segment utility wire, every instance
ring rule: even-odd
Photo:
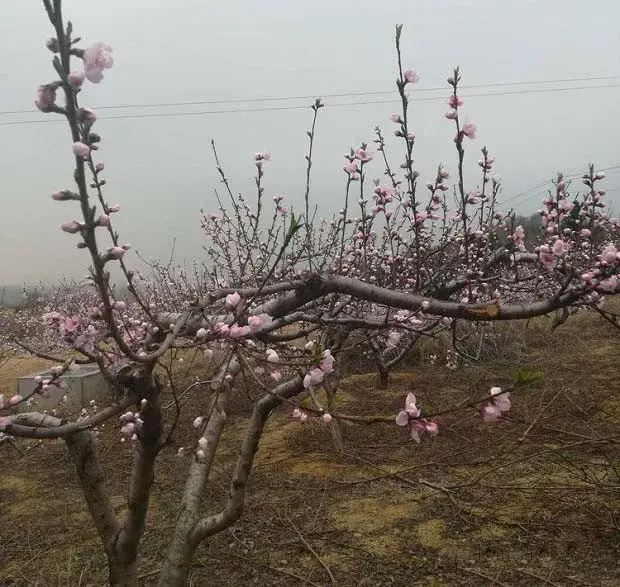
[[[296,105],[294,106],[279,106],[263,108],[248,108],[202,111],[148,113],[104,116],[98,118],[98,120],[157,118],[227,114],[231,114],[309,109],[309,105]],[[460,96],[464,98],[516,95],[539,93],[549,93],[620,87],[620,83],[612,84],[562,88],[540,89],[520,90],[500,92],[490,92],[464,95]],[[376,100],[348,102],[329,104],[329,107],[347,107],[377,104],[399,103],[400,99],[395,99],[389,100]],[[50,119],[26,120],[0,122],[0,126],[8,126],[24,124],[50,123],[63,121],[62,118]],[[410,98],[408,102],[415,102],[445,100],[444,96],[433,96],[429,97]]]
[[[98,110],[107,109],[122,109],[160,107],[170,107],[200,105],[213,105],[280,101],[301,100],[314,100],[317,95],[307,96],[287,96],[260,98],[236,99],[207,100],[142,104],[132,104],[101,106],[97,107]],[[475,89],[527,85],[538,85],[560,83],[578,83],[594,81],[602,81],[619,80],[620,76],[592,76],[588,77],[532,81],[506,82],[459,86],[463,89]],[[386,95],[393,94],[394,90],[383,91],[349,92],[320,95],[324,98],[359,97],[377,95]],[[0,111],[0,115],[8,115],[34,113],[39,111],[35,109],[27,110]],[[421,88],[412,89],[413,93],[422,92],[447,91],[446,86],[425,89]]]
[[[512,202],[521,198],[520,202],[514,202],[520,205],[534,197],[542,195],[546,193],[546,190],[527,195],[530,191],[544,186],[552,180],[548,179],[527,188],[503,202],[505,204]],[[598,172],[605,172],[620,169],[620,163],[595,170]],[[584,171],[571,174],[564,174],[564,177],[568,179],[572,179],[583,176]],[[525,199],[521,197],[525,195]],[[611,191],[610,189],[605,191]]]

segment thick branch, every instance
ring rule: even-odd
[[[194,550],[188,542],[198,520],[198,514],[205,487],[224,426],[226,415],[225,411],[232,393],[234,379],[242,368],[237,360],[233,359],[230,363],[226,362],[222,367],[211,387],[215,394],[214,404],[208,419],[203,435],[207,440],[207,444],[203,451],[205,455],[200,459],[194,454],[183,493],[180,508],[180,513],[159,582],[160,586],[178,585],[187,572],[188,566],[191,562]],[[227,372],[233,376],[233,380],[225,380]]]
[[[293,397],[303,390],[303,380],[299,376],[276,387],[270,395],[265,396],[259,400],[255,404],[232,478],[228,499],[224,510],[215,515],[202,519],[196,526],[191,537],[192,544],[196,546],[204,539],[228,527],[240,517],[243,508],[245,492],[253,464],[254,455],[258,449],[260,439],[265,424],[273,409],[279,405],[282,400]]]
[[[347,294],[357,298],[401,309],[420,310],[424,302],[428,302],[428,306],[424,311],[428,314],[463,319],[471,321],[490,321],[524,319],[546,314],[560,308],[571,305],[580,299],[584,293],[583,287],[563,294],[553,299],[527,304],[502,304],[498,303],[480,304],[463,304],[455,302],[442,301],[404,293],[387,289],[346,277],[327,277],[321,280],[323,293],[336,293]]]
[[[110,559],[114,555],[113,543],[121,527],[108,496],[104,481],[104,475],[100,464],[99,457],[94,440],[90,431],[82,431],[66,437],[66,443],[70,454],[75,464],[83,492],[91,517],[100,537],[107,555]]]
[[[59,418],[36,412],[29,412],[10,415],[11,423],[6,426],[5,432],[10,435],[18,437],[49,439],[65,437],[98,426],[123,411],[136,402],[135,396],[127,396],[123,400],[104,409],[92,416],[76,422],[67,423]]]
[[[120,559],[125,562],[132,562],[136,560],[140,538],[144,531],[144,526],[149,504],[150,495],[154,479],[154,465],[156,457],[161,447],[161,439],[163,431],[163,420],[160,401],[160,385],[149,370],[145,372],[137,373],[129,384],[135,396],[147,401],[141,411],[142,426],[138,433],[138,438],[134,450],[134,459],[127,503],[128,507],[123,522],[123,527],[117,539],[116,550]]]

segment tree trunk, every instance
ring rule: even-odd
[[[196,548],[190,541],[189,535],[194,528],[189,528],[187,540],[183,542],[176,540],[172,543],[165,563],[159,577],[158,587],[189,587],[190,571]]]
[[[191,538],[199,518],[200,507],[204,491],[224,426],[226,418],[225,413],[232,394],[232,381],[225,381],[226,372],[236,377],[240,371],[240,364],[236,359],[227,364],[223,365],[216,379],[212,384],[215,395],[215,402],[203,434],[207,441],[204,458],[199,460],[193,455],[181,502],[180,512],[175,529],[159,579],[158,587],[186,587],[189,583],[189,574],[197,544],[192,542]]]
[[[379,368],[377,374],[376,383],[378,389],[387,389],[389,381],[389,371],[381,368]]]
[[[135,559],[132,561],[127,563],[123,563],[108,556],[109,578],[109,583],[110,587],[138,587],[137,561]]]

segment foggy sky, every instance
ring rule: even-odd
[[[189,112],[311,104],[311,100],[98,110],[98,106],[248,99],[393,90],[396,70],[393,40],[395,23],[404,23],[403,49],[405,66],[418,70],[422,79],[411,96],[438,96],[441,100],[413,102],[411,111],[416,141],[416,164],[426,184],[441,161],[454,173],[456,159],[452,124],[443,118],[448,90],[429,93],[422,90],[442,86],[454,66],[460,63],[464,85],[620,75],[620,2],[616,0],[405,0],[361,1],[235,0],[226,2],[139,0],[64,0],[64,10],[86,46],[101,40],[114,48],[115,64],[100,85],[87,84],[80,103],[95,108],[100,118],[94,129],[104,138],[97,158],[106,164],[107,200],[121,205],[121,213],[113,217],[122,239],[150,258],[169,255],[174,236],[178,262],[201,258],[200,208],[215,210],[214,188],[219,187],[209,144],[215,138],[226,171],[235,189],[253,198],[253,155],[255,151],[271,150],[274,160],[266,168],[266,196],[286,195],[288,203],[300,208],[304,189],[304,158],[311,115],[310,109],[147,118],[102,120],[107,115]],[[498,159],[494,170],[504,178],[504,200],[560,171],[578,173],[591,161],[602,167],[620,163],[620,87],[601,89],[464,98],[463,114],[478,127],[478,139],[467,145],[469,162],[474,162],[485,144]],[[34,112],[0,116],[0,283],[11,284],[86,274],[87,254],[74,248],[78,238],[60,232],[61,222],[79,218],[76,203],[54,203],[49,196],[56,189],[72,187],[71,140],[63,122],[4,125],[10,121],[48,120],[61,117]],[[0,111],[30,110],[37,85],[55,79],[44,40],[52,33],[40,0],[1,0],[0,9]],[[311,195],[326,216],[339,209],[344,190],[343,155],[350,147],[372,139],[374,126],[379,124],[389,136],[395,128],[388,118],[396,109],[396,103],[335,107],[336,103],[397,98],[393,95],[326,99],[318,124]],[[608,174],[609,199],[620,209],[620,169]],[[563,85],[463,90],[463,94],[567,86]],[[480,181],[476,165],[469,164],[466,177],[468,190]],[[542,196],[523,201],[522,212],[533,212]],[[368,178],[380,177],[383,167],[374,161]],[[588,85],[620,85],[620,78]],[[403,155],[392,149],[392,161],[398,165]],[[141,267],[134,253],[127,260]]]

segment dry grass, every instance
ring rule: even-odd
[[[321,422],[295,423],[283,409],[269,422],[257,458],[244,517],[238,525],[201,547],[192,576],[193,585],[331,586],[327,565],[338,585],[347,586],[588,586],[620,586],[620,570],[617,564],[620,533],[618,422],[620,415],[619,337],[614,329],[591,314],[576,317],[550,335],[545,319],[523,324],[519,335],[525,343],[517,365],[501,361],[455,371],[426,366],[394,375],[387,390],[376,391],[373,374],[353,375],[343,383],[339,410],[363,414],[393,414],[401,407],[405,393],[413,388],[425,413],[440,411],[485,392],[492,385],[507,385],[529,373],[538,376],[516,390],[510,420],[492,426],[484,425],[473,412],[447,414],[441,418],[441,434],[433,441],[419,446],[407,441],[402,430],[393,425],[345,426],[346,453],[340,457],[333,451],[327,430]],[[10,475],[0,477],[0,586],[101,586],[105,581],[105,566],[64,446],[55,442],[32,448],[20,458],[12,446],[0,447],[0,467]],[[176,443],[161,456],[148,524],[141,552],[144,585],[153,585],[154,575],[147,574],[160,566],[174,522],[187,463],[175,456],[177,446],[192,440],[194,434],[188,424],[181,428]],[[246,421],[240,416],[231,418],[207,493],[205,511],[215,511],[225,498],[231,470]],[[110,491],[119,512],[123,509],[130,455],[120,448],[114,431],[104,433],[101,448]],[[207,398],[196,396],[187,409],[197,413]],[[182,365],[192,377],[197,365],[185,359]]]
[[[0,365],[0,393],[8,395],[12,395],[16,390],[16,383],[18,377],[35,374],[47,369],[54,364],[45,360],[34,357],[22,356],[15,356],[9,358]]]

